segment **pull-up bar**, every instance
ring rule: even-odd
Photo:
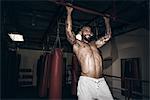
[[[99,15],[105,17],[111,18],[111,16],[108,16],[102,13],[88,9],[77,6],[68,4],[66,3],[61,2],[53,1],[50,0],[50,1],[55,3],[59,5],[72,7],[73,8],[80,11],[92,14],[97,15]]]
[[[73,8],[80,11],[92,14],[102,16],[102,17],[113,18],[113,17],[109,15],[109,16],[106,14],[101,13],[96,11],[84,8],[77,6],[68,4],[68,3],[61,2],[49,0],[51,2],[55,3],[59,5],[72,7]],[[119,19],[116,19],[119,21],[123,23],[130,24],[134,24],[127,21]]]

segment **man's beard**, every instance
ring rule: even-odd
[[[89,42],[93,41],[93,36],[89,36],[88,38],[85,36],[83,36],[83,38],[84,40]]]

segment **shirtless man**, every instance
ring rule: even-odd
[[[91,32],[91,28],[87,26],[84,26],[81,30],[78,35],[75,36],[72,30],[72,20],[71,16],[73,9],[73,8],[66,6],[67,12],[66,29],[66,33],[68,41],[73,45],[73,50],[76,55],[81,66],[81,75],[78,82],[77,94],[79,100],[91,100],[95,99],[102,100],[113,100],[113,98],[107,84],[105,80],[102,76],[102,58],[99,53],[98,48],[102,47],[111,37],[111,30],[109,22],[109,18],[105,17],[104,18],[106,26],[106,30],[107,32],[105,36],[103,37],[102,37],[96,41],[90,41],[91,36],[92,38],[93,33]]]

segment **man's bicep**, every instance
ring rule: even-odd
[[[102,47],[105,43],[106,45],[106,43],[110,38],[112,36],[108,35],[104,35],[106,36],[102,37],[95,42],[95,43],[97,47],[98,48]]]
[[[98,48],[99,48],[105,44],[104,41],[103,41],[100,39],[95,42],[95,43],[97,47]]]
[[[74,35],[73,32],[69,31],[66,31],[67,39],[72,45],[74,44],[76,40]]]

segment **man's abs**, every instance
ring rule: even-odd
[[[98,78],[102,77],[102,70],[99,69],[95,70],[90,71],[92,70],[90,70],[86,71],[88,70],[84,71],[82,68],[81,73],[81,75],[84,76],[86,76],[94,78]],[[83,67],[87,67],[85,66],[83,66]],[[82,66],[81,66],[81,67],[82,67]]]
[[[78,42],[78,46],[77,44],[73,46],[73,49],[77,57],[79,62],[80,62],[81,68],[81,75],[98,78],[101,77],[102,73],[102,59],[98,50],[94,44],[87,44],[83,42],[77,41]]]
[[[102,76],[102,59],[100,55],[98,53],[97,55],[92,53],[87,54],[89,53],[85,54],[86,55],[80,55],[80,58],[78,58],[80,62],[81,66],[81,75],[95,78],[98,78]]]

